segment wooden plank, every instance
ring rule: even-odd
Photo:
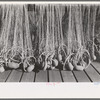
[[[87,75],[86,75],[84,71],[73,71],[74,74],[78,82],[91,82]]]
[[[49,81],[52,82],[62,82],[61,76],[59,71],[49,70]]]
[[[22,75],[22,71],[20,70],[13,70],[7,80],[7,82],[19,82]]]
[[[93,82],[99,82],[100,80],[100,76],[94,68],[90,65],[86,70],[85,70],[88,75]]]
[[[70,71],[61,71],[62,77],[64,82],[76,82],[75,78],[74,77],[72,72]]]
[[[48,71],[41,71],[43,70],[40,71],[37,73],[36,74],[35,82],[47,82],[48,81],[47,72]]]
[[[8,70],[2,73],[0,73],[0,82],[5,82],[7,78],[11,72],[11,70]]]
[[[100,74],[100,63],[98,62],[92,62],[92,64],[96,69]]]
[[[22,77],[21,82],[33,82],[34,80],[35,72],[29,72],[31,73],[24,72],[23,76]]]

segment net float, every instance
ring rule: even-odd
[[[34,71],[33,70],[35,67],[35,65],[30,65],[27,69],[28,72]]]
[[[17,69],[19,67],[19,63],[9,60],[8,64],[7,64],[9,68],[12,68]]]
[[[62,55],[60,53],[58,56],[58,61],[62,61]]]
[[[27,71],[30,72],[35,68],[35,66],[36,58],[33,56],[31,56],[27,58],[27,62],[28,66]]]
[[[57,59],[53,59],[52,62],[52,66],[58,66],[58,60]]]
[[[93,59],[94,60],[96,60],[96,56],[94,54]]]
[[[80,65],[76,65],[75,68],[76,70],[80,70],[80,71],[84,70],[84,67]]]
[[[48,65],[47,60],[45,63],[44,69],[45,71],[48,67]]]
[[[71,72],[74,68],[74,65],[73,67],[72,63],[68,62],[68,68]]]
[[[55,66],[52,66],[51,68],[52,70],[55,69]]]
[[[5,70],[3,65],[0,65],[0,73],[4,72]]]
[[[15,69],[19,68],[19,67],[21,63],[21,57],[20,52],[19,54],[16,50],[16,54],[15,54],[12,56],[8,56],[8,58],[6,62],[6,65],[10,68],[14,68]],[[7,55],[10,55],[8,54],[14,50],[10,49],[9,49]],[[13,49],[14,49],[14,48],[13,47]],[[17,53],[18,53],[18,54],[17,55]]]
[[[23,70],[26,71],[26,69],[28,66],[27,61],[26,63],[26,59],[23,63]]]
[[[48,65],[51,65],[51,62],[49,61],[47,61]]]
[[[51,66],[49,65],[47,65],[47,68],[51,68]]]

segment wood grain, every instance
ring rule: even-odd
[[[21,82],[33,82],[34,81],[35,73],[36,72],[29,72],[31,73],[24,72],[23,76],[22,77]]]
[[[49,70],[49,81],[52,82],[62,82],[61,76],[59,71],[55,71],[51,70],[50,72]]]
[[[73,71],[75,76],[76,77],[78,82],[91,82],[87,76],[84,72],[85,71]]]
[[[99,82],[100,80],[100,76],[94,68],[90,65],[86,70],[85,70],[88,75],[93,82]]]
[[[22,71],[18,70],[12,70],[11,74],[10,75],[7,80],[7,82],[19,82],[22,75]]]
[[[92,62],[92,64],[96,70],[100,73],[100,63],[98,62]]]
[[[63,80],[65,82],[76,82],[75,78],[74,77],[72,72],[70,71],[61,71]]]
[[[48,71],[41,71],[43,70],[40,71],[37,73],[36,74],[35,82],[47,82],[48,81],[47,72]]]
[[[8,70],[2,73],[0,73],[0,82],[5,82],[11,72],[11,70]]]

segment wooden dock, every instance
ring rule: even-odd
[[[18,69],[16,70],[8,70],[2,73],[0,73],[0,82],[99,82],[100,80],[100,63],[96,62],[93,62],[86,70],[82,71],[72,71],[60,70],[62,71],[58,70],[48,70],[44,71],[42,70],[38,72],[34,72],[34,71],[29,73],[25,72],[22,72],[24,71]]]

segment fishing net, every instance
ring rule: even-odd
[[[62,65],[62,69],[66,67],[66,63],[71,63],[70,65],[72,64],[73,66],[85,64],[85,65],[84,69],[88,67],[90,63],[90,60],[94,60],[96,49],[99,53],[99,43],[95,42],[97,38],[94,37],[96,37],[95,32],[97,32],[96,29],[96,23],[98,19],[97,14],[98,16],[100,11],[99,6],[91,5],[87,5],[57,4],[36,4],[28,5],[22,4],[24,5],[0,5],[0,25],[1,23],[0,30],[0,58],[1,62],[6,63],[11,63],[11,61],[15,62],[19,64],[23,63],[23,67],[25,71],[28,66],[36,64],[36,62],[40,64],[44,70],[51,68],[58,68],[59,64]],[[75,64],[72,63],[75,62]]]

